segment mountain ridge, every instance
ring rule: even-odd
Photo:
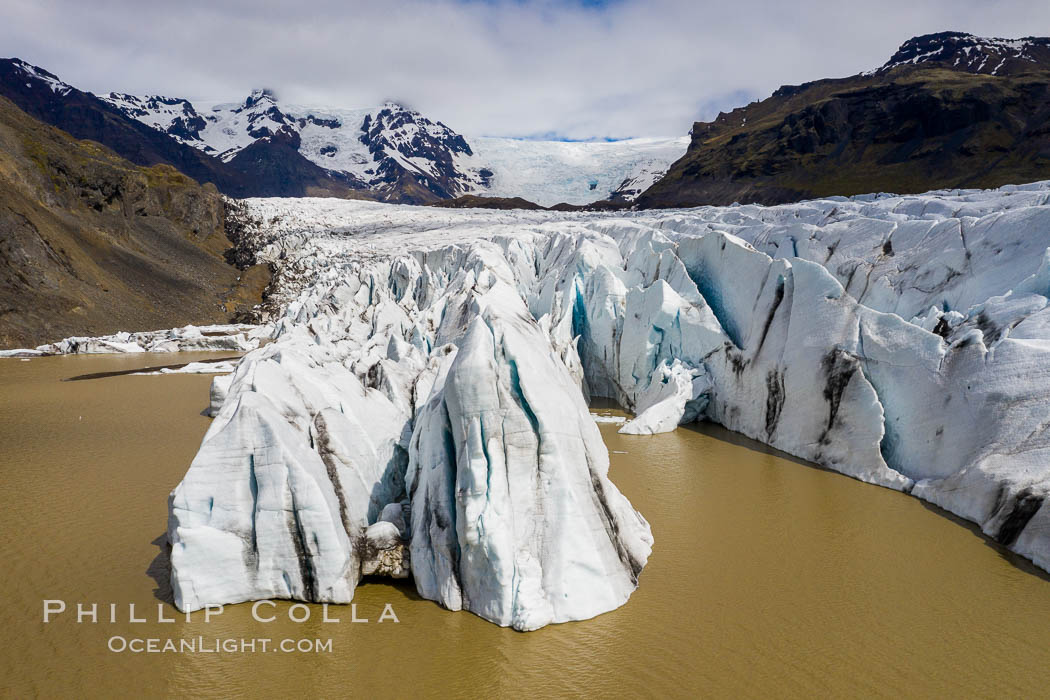
[[[608,143],[567,143],[463,135],[444,124],[394,102],[357,110],[282,104],[273,90],[256,89],[241,101],[197,104],[180,97],[112,92],[99,96],[75,88],[48,71],[16,58],[0,60],[0,92],[28,113],[79,138],[94,139],[139,165],[169,164],[201,182],[213,182],[224,194],[239,198],[254,196],[330,196],[422,205],[463,196],[524,197],[548,206],[563,202],[578,206],[605,199],[629,203],[686,150],[687,138],[637,139]]]
[[[978,36],[963,32],[948,31],[914,37],[904,42],[884,65],[872,72],[882,72],[902,65],[937,64],[960,71],[993,75],[1011,75],[1026,72],[1033,65],[1050,66],[1050,38],[1033,36],[1014,39]]]
[[[358,188],[373,193],[378,200],[408,203],[430,203],[464,196],[523,197],[548,206],[567,201],[579,206],[604,198],[628,203],[665,171],[668,165],[685,151],[687,138],[646,138],[607,142],[565,142],[464,135],[401,104],[389,101],[374,108],[346,109],[281,103],[274,91],[257,88],[242,102],[200,103],[164,96],[133,96],[114,92],[102,97],[126,115],[220,159],[229,160],[258,139],[280,135],[296,141],[298,151],[314,164],[347,178]]]
[[[670,167],[664,177],[636,198],[635,205],[642,208],[751,203],[774,204],[820,197],[887,191],[909,193],[960,187],[988,188],[1050,178],[1050,80],[1050,39],[988,40],[952,31],[908,39],[883,67],[857,75],[782,86],[768,98],[694,124],[687,153]]]

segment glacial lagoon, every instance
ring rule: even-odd
[[[964,686],[974,696],[1033,695],[1047,687],[1050,673],[1050,576],[984,538],[974,527],[912,497],[823,470],[706,423],[655,436],[620,436],[614,424],[599,424],[611,457],[610,477],[651,524],[656,546],[627,605],[591,620],[520,633],[497,627],[467,612],[451,613],[416,595],[412,582],[366,581],[356,590],[355,606],[329,606],[327,623],[321,606],[306,606],[310,620],[296,624],[304,609],[285,602],[260,607],[256,620],[250,604],[229,606],[206,623],[199,611],[189,622],[170,605],[164,544],[168,493],[182,479],[206,429],[209,375],[140,376],[123,374],[73,381],[62,379],[184,362],[207,354],[54,357],[0,361],[0,521],[6,588],[0,615],[0,688],[5,696],[76,694],[83,696],[172,695],[242,697],[288,693],[361,696],[645,696],[694,697],[698,694],[915,696],[944,695]],[[223,641],[260,639],[329,642],[332,651],[215,652]],[[195,643],[197,653],[110,651],[113,638]],[[97,622],[76,621],[76,604],[98,604]],[[65,601],[68,610],[43,623],[45,599]],[[389,604],[399,621],[378,620]],[[131,604],[144,623],[129,621]]]

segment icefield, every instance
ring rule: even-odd
[[[474,136],[467,139],[474,149],[474,161],[494,172],[488,187],[475,188],[475,194],[500,197],[522,197],[543,206],[552,206],[559,203],[583,205],[616,195],[626,201],[632,201],[642,192],[662,177],[672,163],[684,155],[689,143],[689,137],[667,138],[641,138],[607,142],[575,142],[523,140]]]
[[[610,397],[635,415],[619,429],[634,434],[665,433],[688,421],[708,420],[860,480],[914,494],[978,524],[989,537],[1050,570],[1050,264],[1050,182],[989,191],[946,191],[917,196],[874,195],[781,205],[606,213],[443,210],[321,199],[249,200],[259,257],[275,265],[277,313],[267,323],[272,342],[246,353],[231,374],[214,378],[211,397],[214,420],[184,480],[171,494],[169,523],[173,590],[180,610],[265,598],[347,603],[363,575],[412,576],[421,596],[519,630],[594,616],[626,603],[654,545],[649,526],[607,478],[608,454],[587,407],[590,397]]]

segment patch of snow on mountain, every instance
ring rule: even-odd
[[[353,174],[363,180],[374,174],[367,171],[375,167],[375,162],[367,147],[361,140],[361,127],[366,117],[376,110],[365,109],[346,110],[300,107],[288,107],[289,114],[307,122],[300,128],[301,142],[300,151],[306,158],[324,168]]]
[[[15,60],[15,64],[28,78],[45,83],[54,93],[61,95],[65,95],[71,91],[72,87],[62,81],[55,75],[43,69],[20,60]]]
[[[182,143],[200,142],[199,133],[207,124],[196,111],[192,104],[184,99],[161,96],[150,96],[142,97],[121,93],[110,93],[101,99],[116,107],[126,115],[134,118],[157,130],[167,133]],[[205,144],[205,150],[212,152]]]
[[[240,151],[261,138],[272,136],[283,128],[295,132],[295,126],[277,105],[276,99],[269,90],[255,90],[243,103],[202,104],[199,112],[205,120],[205,126],[199,133],[197,141],[185,141],[190,145],[200,148],[227,161],[231,159]]]

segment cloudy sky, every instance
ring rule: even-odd
[[[686,134],[694,121],[769,95],[778,85],[852,74],[881,65],[907,37],[949,29],[991,36],[1050,35],[1050,4],[1044,0],[807,0],[431,0],[182,0],[176,3],[147,0],[2,0],[0,11],[0,52],[47,68],[75,86],[94,92],[158,93],[212,101],[238,101],[254,87],[272,87],[285,102],[349,107],[372,106],[387,98],[401,101],[466,134],[586,139]]]

